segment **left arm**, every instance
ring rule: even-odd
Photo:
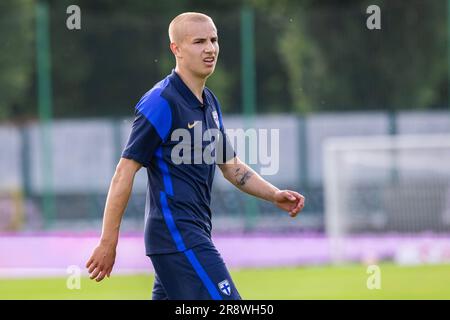
[[[254,196],[273,203],[279,208],[288,212],[291,217],[295,217],[304,207],[304,197],[300,194],[294,191],[286,190],[280,190],[265,180],[237,157],[236,157],[223,164],[218,165],[226,179],[242,191]]]

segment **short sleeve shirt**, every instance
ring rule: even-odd
[[[173,70],[171,74],[158,83],[141,98],[135,109],[135,117],[127,144],[122,153],[122,158],[133,159],[146,167],[148,180],[145,214],[145,243],[147,255],[165,253],[181,252],[202,243],[211,241],[211,211],[210,206],[212,185],[215,172],[215,167],[218,162],[225,162],[235,157],[235,152],[225,132],[219,102],[212,92],[205,87],[202,97],[204,103],[200,102],[185,84],[179,75]]]

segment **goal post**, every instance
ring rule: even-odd
[[[433,135],[364,136],[352,137],[335,137],[327,139],[323,145],[323,162],[325,203],[325,225],[326,233],[330,240],[332,260],[337,263],[345,261],[346,246],[350,237],[361,235],[382,235],[390,233],[414,235],[425,232],[432,233],[450,233],[450,135]]]

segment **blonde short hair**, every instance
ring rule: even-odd
[[[168,31],[170,42],[174,42],[176,43],[184,39],[184,33],[181,37],[181,35],[185,29],[183,26],[186,22],[204,22],[209,21],[214,24],[212,19],[208,16],[202,13],[194,12],[187,12],[180,14],[173,19],[169,25]]]

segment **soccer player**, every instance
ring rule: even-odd
[[[279,189],[267,182],[237,157],[225,133],[219,102],[215,96],[205,85],[207,78],[213,73],[219,54],[217,30],[211,18],[205,14],[189,12],[176,16],[169,25],[170,48],[176,59],[176,66],[172,73],[158,83],[141,98],[136,107],[135,118],[130,136],[111,182],[104,213],[101,238],[86,265],[91,278],[100,281],[111,274],[114,264],[121,220],[131,193],[135,174],[143,166],[147,168],[148,186],[145,213],[145,241],[146,253],[150,258],[155,270],[155,281],[152,295],[153,299],[195,300],[200,299],[241,299],[222,258],[211,240],[211,211],[210,206],[211,190],[216,165],[220,168],[225,178],[242,191],[271,202],[294,218],[304,207],[304,197],[297,192]],[[213,136],[217,147],[213,152],[208,141],[195,141],[195,129],[203,136]],[[209,153],[216,157],[216,162],[207,161],[201,157]],[[179,142],[183,132],[192,133],[194,137]],[[183,162],[173,154],[189,160]]]

